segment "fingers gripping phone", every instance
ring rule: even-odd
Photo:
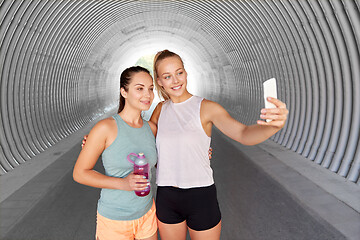
[[[277,98],[277,90],[276,79],[274,78],[273,78],[266,80],[263,84],[264,94],[265,108],[275,108],[277,107],[273,104],[267,101],[267,97]],[[266,119],[266,122],[270,122],[271,121],[270,119]]]

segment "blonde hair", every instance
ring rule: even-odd
[[[155,55],[154,60],[153,71],[155,87],[156,87],[159,97],[164,99],[165,101],[171,98],[169,97],[168,93],[164,90],[164,88],[159,85],[157,81],[158,77],[157,71],[157,67],[160,61],[167,58],[172,57],[178,57],[183,65],[184,65],[182,60],[180,56],[177,54],[166,49],[164,50],[159,52]]]

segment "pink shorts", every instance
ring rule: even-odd
[[[148,238],[154,235],[157,231],[157,224],[155,204],[153,204],[151,208],[145,215],[138,219],[127,221],[116,220],[112,220],[102,216],[98,212],[97,215],[96,240],[115,240],[119,239],[123,240],[143,239]]]

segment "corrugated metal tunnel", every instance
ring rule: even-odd
[[[213,143],[224,149],[215,149],[214,156],[218,153],[242,172],[236,180],[244,184],[240,187],[231,182],[229,167],[219,161],[213,161],[224,220],[224,239],[244,239],[264,239],[290,236],[294,239],[305,239],[304,234],[314,234],[314,239],[340,239],[328,224],[350,239],[359,237],[360,155],[360,0],[210,0],[206,1],[170,0],[0,0],[0,178],[1,182],[0,211],[0,235],[13,228],[8,237],[25,236],[41,239],[28,234],[46,229],[40,219],[47,206],[69,214],[56,219],[57,212],[42,220],[57,219],[60,239],[68,239],[65,234],[80,233],[71,239],[88,239],[92,237],[92,221],[95,217],[89,207],[99,193],[75,184],[69,173],[80,147],[74,137],[65,151],[61,144],[74,136],[83,134],[98,119],[117,110],[119,95],[119,76],[123,69],[132,65],[141,57],[167,48],[182,56],[188,75],[188,86],[191,93],[219,102],[237,119],[246,124],[254,124],[259,117],[260,109],[264,107],[262,82],[270,78],[277,78],[278,98],[286,103],[289,110],[287,125],[265,144],[279,154],[271,156],[271,151],[258,151],[263,147],[251,148],[232,147],[214,133]],[[271,179],[259,174],[260,170],[252,166],[253,162],[270,170]],[[321,177],[310,186],[307,178],[310,174],[330,177],[324,181]],[[291,173],[289,166],[297,162],[299,156],[304,164]],[[294,158],[291,164],[279,164],[276,159]],[[238,160],[256,152],[256,161]],[[78,220],[88,228],[70,229],[70,225],[76,226]],[[61,179],[60,187],[50,189],[56,178]],[[45,164],[57,160],[57,155],[64,166]],[[272,179],[285,184],[280,187],[273,183]],[[230,195],[233,187],[238,187],[236,194]],[[26,175],[24,169],[38,172]],[[73,220],[71,213],[83,218]],[[319,221],[316,214],[325,219],[326,223]],[[82,208],[84,196],[89,201]],[[334,187],[336,180],[344,185]],[[279,195],[280,202],[276,202],[274,195]],[[231,151],[236,151],[237,157],[233,158]],[[74,208],[65,208],[63,202]],[[273,201],[277,204],[262,205]],[[18,219],[25,219],[26,226]],[[52,234],[58,234],[54,227]],[[6,191],[2,187],[8,183]]]
[[[359,2],[353,0],[311,1],[110,1],[38,1],[2,0],[0,12],[1,120],[0,134],[1,144],[0,158],[1,174],[6,173],[79,129],[101,114],[116,107],[119,87],[118,76],[122,69],[143,54],[169,48],[183,56],[190,75],[189,79],[194,93],[219,102],[236,118],[247,124],[254,123],[262,106],[262,82],[274,76],[278,82],[279,98],[286,103],[290,111],[287,124],[284,129],[273,137],[273,141],[294,151],[354,182],[359,182],[360,156],[359,137],[360,115],[359,45],[360,37]]]

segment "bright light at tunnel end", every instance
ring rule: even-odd
[[[116,50],[112,56],[113,62],[110,68],[115,74],[113,74],[114,78],[113,81],[116,81],[117,85],[120,86],[119,77],[122,71],[129,67],[134,66],[139,59],[144,56],[153,55],[160,51],[167,49],[173,52],[178,54],[182,59],[184,63],[184,66],[188,74],[187,88],[189,92],[195,95],[198,93],[197,87],[201,83],[197,84],[198,81],[201,81],[200,77],[200,70],[195,68],[194,68],[200,60],[196,53],[189,53],[194,49],[189,49],[189,46],[184,46],[184,44],[180,44],[181,41],[177,42],[169,41],[167,42],[163,41],[158,43],[151,42],[130,44],[130,46],[125,48],[122,45],[121,49]],[[149,119],[153,111],[156,106],[161,100],[158,95],[156,89],[154,89],[155,96],[152,104],[149,110],[143,113],[143,117],[147,120]],[[157,42],[158,40],[152,40]],[[147,69],[150,71],[153,69]]]

